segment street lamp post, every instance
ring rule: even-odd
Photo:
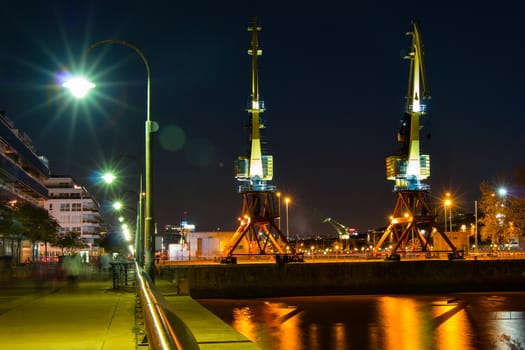
[[[286,236],[288,243],[289,241],[289,215],[288,217],[289,210],[289,206],[290,198],[288,197],[285,198],[286,212]]]
[[[452,222],[452,205],[450,204],[452,204],[450,201],[449,206],[449,231],[451,232],[453,231]]]
[[[445,228],[445,232],[447,232],[447,207],[450,206],[452,202],[450,198],[450,193],[446,193],[446,198],[444,201],[444,214]],[[452,231],[452,227],[451,208],[449,211],[450,221],[450,225],[449,230]]]
[[[477,200],[474,202],[475,206],[475,243],[475,248],[477,252],[478,250],[478,205]]]
[[[278,199],[278,218],[279,216],[278,227],[279,231],[281,231],[281,192],[277,192],[276,195]]]
[[[445,225],[444,230],[446,234],[447,231],[447,209],[446,211],[447,205],[445,200],[444,205],[444,223]]]
[[[140,162],[136,157],[127,154],[123,154],[112,160],[115,162],[124,158],[134,161],[137,171],[139,175],[139,192],[129,191],[138,196],[137,207],[137,216],[135,240],[134,242],[135,246],[135,258],[137,262],[140,266],[144,266],[144,243],[143,239],[144,231],[144,204],[143,177],[142,166]],[[103,174],[102,178],[106,183],[110,184],[118,178],[112,172],[108,172]]]
[[[154,257],[155,253],[154,221],[153,200],[153,178],[152,155],[152,133],[156,132],[158,128],[158,124],[152,121],[150,117],[151,105],[150,106],[151,78],[151,73],[150,66],[143,52],[136,46],[130,42],[118,39],[107,39],[92,44],[89,48],[90,50],[102,45],[109,44],[116,44],[125,46],[134,50],[144,62],[147,74],[147,100],[146,111],[145,134],[145,196],[144,235],[143,239],[146,247],[145,252],[145,260],[144,267],[153,282],[155,275]],[[74,93],[75,97],[82,97],[95,85],[84,80],[85,81],[68,82],[63,85],[72,90],[76,87],[72,85],[77,84],[83,85],[83,93],[79,94]]]
[[[142,240],[143,230],[143,202],[142,179],[142,173],[140,173],[140,192],[138,193],[134,191],[128,190],[121,193],[129,193],[139,197],[138,198],[136,213],[136,228],[134,240],[134,253],[135,259],[140,266],[143,266],[144,260],[143,256],[144,252],[144,244]],[[114,202],[113,206],[117,211],[121,209],[123,203],[119,202]]]

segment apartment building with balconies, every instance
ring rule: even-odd
[[[98,255],[99,251],[98,241],[104,229],[104,223],[100,206],[94,197],[88,192],[86,188],[77,184],[70,176],[52,175],[44,182],[50,194],[44,205],[50,214],[60,225],[60,233],[74,232],[79,234],[84,243],[87,245],[86,250],[89,255]]]

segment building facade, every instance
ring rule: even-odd
[[[47,159],[37,154],[28,135],[16,128],[14,124],[7,116],[6,112],[0,110],[0,204],[4,205],[13,204],[19,201],[28,202],[36,206],[43,207],[48,195],[48,191],[44,184],[50,173]],[[30,256],[30,244],[9,232],[0,232],[0,254],[6,265],[15,262],[20,262],[25,255]]]
[[[60,225],[59,234],[64,234],[68,232],[78,233],[83,242],[86,244],[86,248],[80,251],[82,255],[95,256],[99,255],[100,251],[98,243],[104,228],[102,216],[99,203],[95,200],[83,186],[77,185],[71,177],[54,175],[45,180],[45,184],[48,190],[49,196],[45,203],[45,207],[49,213]]]

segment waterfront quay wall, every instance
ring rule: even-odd
[[[390,261],[323,263],[253,264],[223,265],[214,264],[206,265],[180,265],[166,266],[160,271],[161,277],[173,282],[173,294],[190,295],[194,298],[247,298],[293,296],[368,294],[401,294],[491,291],[525,291],[525,259],[519,260],[458,260]]]

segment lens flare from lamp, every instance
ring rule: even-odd
[[[96,85],[85,78],[77,76],[78,77],[73,77],[64,82],[62,86],[68,89],[74,97],[79,99],[85,97],[91,89],[93,89]]]

